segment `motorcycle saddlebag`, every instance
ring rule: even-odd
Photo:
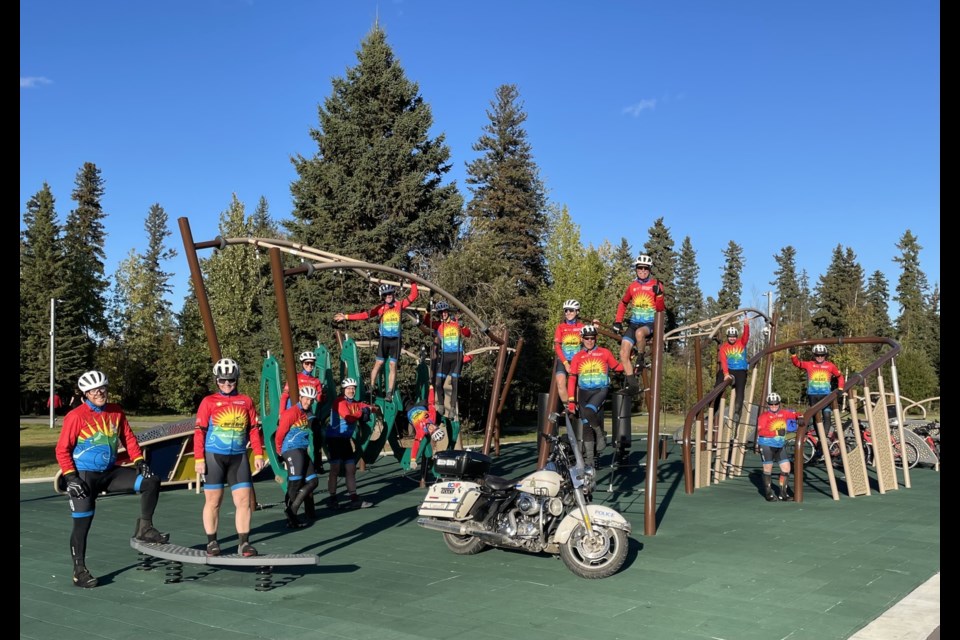
[[[441,480],[430,487],[424,501],[419,508],[419,516],[459,520],[466,519],[480,495],[480,487],[477,483],[462,481],[445,481]]]
[[[483,478],[491,465],[491,459],[487,456],[477,452],[462,450],[450,450],[438,452],[435,458],[435,470],[444,478]]]

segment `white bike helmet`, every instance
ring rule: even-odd
[[[639,255],[634,263],[634,268],[642,266],[653,267],[653,262],[652,258],[648,255]]]
[[[315,354],[311,351],[303,351],[299,356],[299,361],[304,362],[311,361],[316,362],[316,358]]]
[[[80,376],[78,382],[79,389],[85,393],[92,390],[107,386],[108,382],[107,376],[102,371],[93,370],[85,373]]]
[[[299,388],[299,393],[300,397],[306,397],[312,399],[317,399],[317,388],[312,386],[305,386]]]
[[[812,347],[812,352],[815,356],[820,355],[826,356],[828,354],[828,350],[826,346],[822,344],[817,344]]]
[[[592,337],[596,338],[598,334],[597,327],[592,324],[586,324],[581,328],[580,332],[581,338]]]
[[[563,307],[564,310],[572,310],[579,311],[581,306],[579,301],[575,299],[569,299],[564,302]]]
[[[738,337],[739,335],[739,329],[735,327],[732,326],[727,328],[726,333],[727,337]]]
[[[781,404],[781,398],[779,394],[775,392],[771,392],[771,393],[767,395],[766,401],[768,405],[777,405]]]
[[[358,381],[352,378],[345,378],[341,383],[341,387],[345,389],[345,388],[350,387],[358,387]]]
[[[238,380],[240,373],[239,366],[235,360],[228,358],[223,358],[216,363],[213,368],[213,373],[216,379],[233,380]]]
[[[379,286],[379,294],[382,298],[387,295],[396,295],[396,287],[393,285],[384,283]]]

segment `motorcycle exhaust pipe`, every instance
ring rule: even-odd
[[[451,534],[464,536],[468,535],[477,537],[487,543],[495,546],[517,548],[521,546],[518,542],[506,535],[486,530],[478,527],[472,523],[460,523],[429,518],[419,518],[416,524],[428,529]]]

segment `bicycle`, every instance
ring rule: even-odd
[[[902,447],[899,437],[899,430],[891,429],[890,434],[895,466],[902,469],[904,456],[902,451],[906,451],[907,466],[911,469],[918,464],[920,457],[919,451],[914,443],[907,441]],[[807,430],[803,447],[804,464],[809,464],[820,461],[821,452],[817,430],[811,427]],[[874,454],[871,433],[870,429],[861,427],[861,433],[866,465],[872,465],[874,461]],[[841,456],[839,439],[834,432],[829,435],[831,441],[828,450],[832,464],[836,465],[840,464]],[[844,440],[847,451],[853,448],[857,445],[852,425],[848,424],[844,430]]]

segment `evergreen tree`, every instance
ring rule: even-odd
[[[596,318],[600,319],[603,323],[610,324],[614,323],[617,306],[630,283],[635,277],[634,261],[636,257],[632,248],[626,238],[621,237],[620,242],[615,248],[605,241],[598,250],[598,254],[606,266],[606,272],[604,289],[601,306],[598,313],[591,314]]]
[[[864,287],[864,274],[852,249],[837,245],[833,251],[831,261],[824,275],[820,277],[816,293],[816,310],[813,317],[813,324],[822,336],[837,336],[841,337],[859,334],[866,329],[863,314],[867,302]]]
[[[469,164],[467,182],[473,195],[466,208],[469,222],[460,255],[443,268],[448,273],[459,264],[466,278],[453,293],[470,305],[489,306],[493,317],[505,324],[511,334],[511,343],[522,336],[526,344],[524,355],[525,366],[518,371],[520,394],[529,393],[544,386],[548,376],[545,331],[546,319],[544,295],[547,273],[544,245],[547,218],[545,190],[523,124],[527,119],[515,85],[499,86],[487,114],[490,121],[472,149],[482,154]],[[462,262],[465,256],[470,256],[470,263]]]
[[[376,24],[357,51],[358,64],[332,82],[332,93],[318,109],[319,127],[310,132],[319,149],[311,159],[298,155],[293,161],[298,177],[291,187],[294,205],[293,220],[285,223],[295,240],[348,257],[409,270],[451,248],[462,214],[463,200],[454,184],[441,184],[450,169],[450,151],[444,136],[430,137],[433,119],[430,107],[419,94],[419,85],[408,80],[386,39],[385,31]],[[314,283],[300,277],[291,282],[290,306],[299,310],[315,308],[322,312],[297,314],[299,335],[314,337],[330,344],[334,340],[329,320],[331,312],[370,308],[377,299],[376,288],[352,273],[341,279],[326,271]]]
[[[934,369],[937,379],[937,395],[939,395],[940,383],[940,355],[941,351],[940,340],[940,288],[937,284],[929,298],[927,309],[926,325],[928,329],[928,337],[924,342],[925,349],[929,360]]]
[[[141,254],[133,250],[120,265],[115,276],[114,312],[110,314],[117,324],[112,334],[111,346],[119,347],[113,351],[112,363],[117,375],[111,377],[125,407],[134,410],[144,407],[155,409],[162,407],[158,378],[169,373],[158,368],[162,352],[172,348],[176,340],[173,314],[166,296],[172,292],[170,281],[172,274],[164,270],[164,263],[176,256],[176,251],[165,245],[170,234],[166,211],[157,203],[149,208],[144,226],[147,237],[147,249]]]
[[[740,308],[742,289],[742,273],[744,266],[743,248],[731,239],[726,249],[722,252],[725,258],[725,263],[722,269],[721,288],[718,294],[716,303],[720,313],[735,311]]]
[[[926,314],[925,303],[928,287],[927,277],[920,267],[920,252],[923,247],[908,228],[896,245],[900,253],[892,259],[899,266],[900,272],[894,298],[899,304],[899,315],[896,322],[897,333],[901,342],[919,341],[927,332],[924,327]]]
[[[29,199],[23,218],[25,228],[20,235],[20,382],[21,408],[32,412],[40,409],[45,398],[49,398],[50,366],[49,332],[51,299],[63,297],[65,286],[62,277],[63,267],[61,230],[57,222],[54,197],[48,184],[44,183],[40,190]],[[56,328],[56,347],[55,385],[64,394],[71,388],[71,376],[78,367],[70,351],[63,318],[59,317]]]
[[[675,295],[673,297],[677,325],[681,327],[703,320],[704,308],[703,294],[699,284],[700,270],[690,236],[686,236],[682,243],[678,261]]]
[[[779,308],[781,312],[782,321],[792,323],[800,323],[804,315],[804,302],[796,265],[796,251],[793,246],[789,245],[781,249],[780,253],[773,255],[778,267],[774,273],[775,279],[769,283],[775,288]]]
[[[73,354],[79,358],[79,365],[73,373],[77,375],[93,366],[95,347],[108,331],[106,315],[106,292],[109,284],[104,269],[106,233],[103,222],[106,216],[100,203],[104,193],[104,183],[99,168],[88,162],[78,172],[72,196],[77,205],[67,216],[64,233],[64,266],[62,277],[65,287],[58,313],[64,319],[65,337],[70,343]]]
[[[189,291],[177,316],[177,339],[172,349],[163,349],[158,364],[163,373],[158,379],[158,386],[161,396],[161,404],[181,413],[191,413],[195,412],[202,398],[213,390],[213,380],[210,354],[201,319],[192,279],[188,284]]]
[[[867,284],[866,297],[870,321],[867,328],[867,334],[878,336],[893,336],[893,328],[888,314],[889,292],[889,285],[885,275],[880,270],[876,270],[870,277]]]

